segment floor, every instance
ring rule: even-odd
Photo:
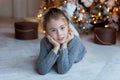
[[[87,52],[84,58],[81,62],[74,64],[71,69],[67,73],[62,75],[58,74],[53,70],[52,70],[46,75],[39,75],[36,70],[36,66],[35,66],[37,58],[39,54],[40,46],[40,41],[41,39],[44,35],[39,32],[39,38],[34,40],[19,40],[14,38],[14,23],[15,21],[11,19],[0,19],[0,80],[120,80],[120,38],[117,38],[117,43],[114,45],[103,45],[95,44],[93,40],[93,34],[87,34],[89,35],[83,34],[80,35],[82,43],[84,44],[87,50]]]

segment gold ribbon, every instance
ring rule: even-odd
[[[16,29],[16,31],[23,32],[29,32],[34,30],[35,29],[30,29],[26,30]]]
[[[108,43],[103,41],[99,38],[97,34],[95,34],[95,36],[99,42],[100,42],[105,45],[111,45],[113,43]]]

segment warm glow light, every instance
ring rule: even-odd
[[[101,12],[100,13],[99,11],[98,16],[101,16]]]
[[[94,21],[94,25],[95,24],[98,22]]]
[[[74,16],[75,19],[78,17]]]
[[[110,18],[110,16],[107,16],[107,18]]]
[[[119,11],[118,7],[117,9],[116,7],[116,11]]]
[[[100,8],[102,8],[101,4],[99,7]]]
[[[108,13],[111,15],[112,13],[113,12]]]
[[[86,27],[83,27],[83,29],[86,29]]]
[[[45,35],[46,31],[45,30],[42,31]]]
[[[86,23],[89,23],[89,21],[86,21]]]
[[[64,0],[64,5],[68,3],[66,2],[68,1]]]
[[[111,11],[110,10],[110,8],[107,8],[107,12]]]
[[[110,25],[105,25],[105,28],[108,28],[109,26]]]
[[[37,17],[37,18],[41,18],[42,16],[42,14],[38,14]]]
[[[78,20],[76,20],[76,23],[78,23]]]
[[[80,20],[83,20],[81,17]]]
[[[81,21],[80,17],[79,19],[78,17],[78,21]]]
[[[91,16],[94,17],[94,15]]]
[[[43,10],[47,10],[46,6],[45,8],[44,6]]]
[[[39,31],[44,34],[46,33],[46,31],[42,29]]]
[[[95,18],[92,18],[92,20],[95,20]]]
[[[104,3],[105,0],[100,0],[101,3]]]
[[[78,10],[79,11],[82,9],[79,7]]]
[[[82,9],[82,13],[85,13],[85,11],[86,10]]]

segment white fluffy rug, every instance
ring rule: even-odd
[[[71,69],[67,73],[62,75],[58,74],[53,70],[52,70],[46,75],[40,75],[36,72],[36,68],[35,64],[38,56],[39,55],[40,45],[40,41],[43,36],[43,35],[39,33],[39,39],[33,40],[18,40],[14,38],[14,21],[8,20],[7,21],[8,22],[4,22],[4,20],[0,21],[0,80],[120,80],[120,40],[118,37],[117,40],[117,44],[108,46],[96,44],[93,41],[93,34],[84,35],[80,34],[82,43],[86,46],[87,52],[84,58],[81,62],[74,64]]]

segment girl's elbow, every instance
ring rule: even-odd
[[[44,67],[40,65],[38,65],[38,72],[40,75],[44,75],[48,73],[48,72],[47,68]]]
[[[40,75],[46,75],[48,73],[45,73],[39,72]]]
[[[65,74],[67,72],[63,71],[58,71],[58,74]]]
[[[70,70],[68,68],[66,69],[61,70],[61,69],[57,71],[59,75],[60,74],[64,74],[68,72]]]
[[[38,69],[38,73],[41,75],[46,75],[47,73],[47,71],[40,69]]]

